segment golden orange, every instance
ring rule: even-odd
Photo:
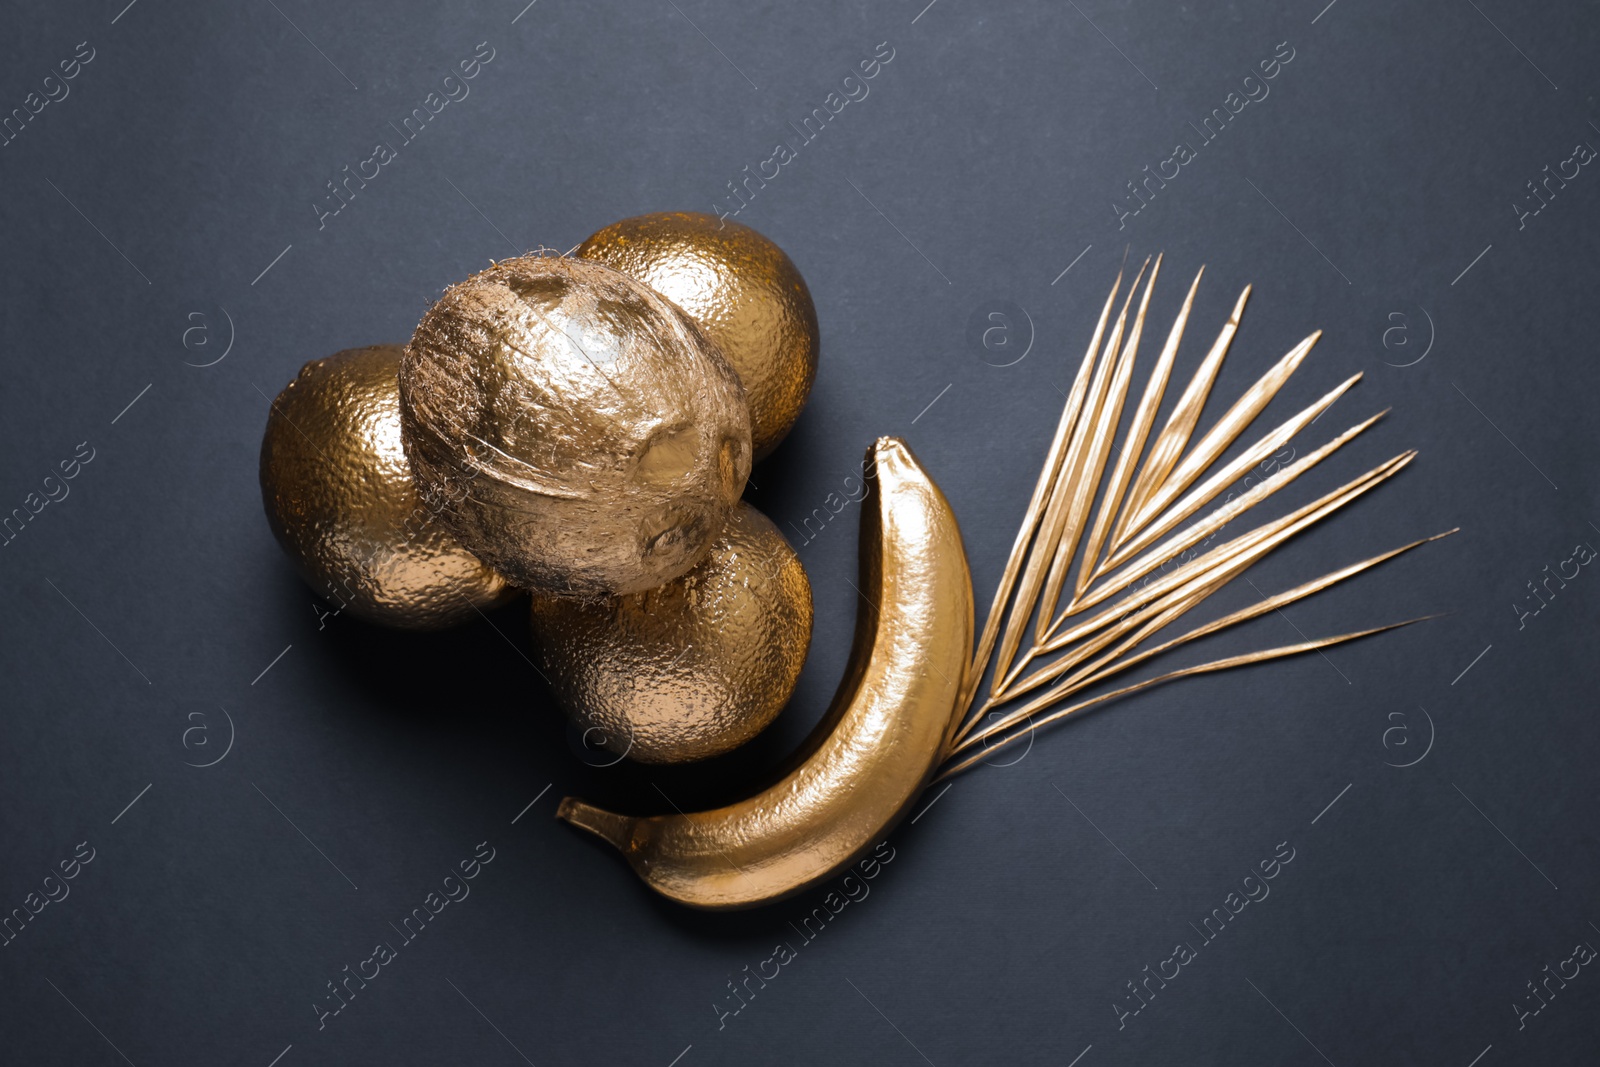
[[[397,377],[402,351],[398,344],[346,350],[306,364],[272,404],[261,449],[260,476],[265,510],[274,534],[314,592],[357,617],[403,629],[436,629],[460,622],[516,594],[503,578],[466,550],[420,502],[402,447]]]
[[[774,524],[749,504],[741,504],[715,541],[707,559],[680,578],[660,588],[625,597],[591,601],[534,597],[532,612],[534,642],[540,664],[561,706],[585,733],[585,740],[644,763],[671,763],[708,758],[740,746],[765,728],[789,700],[807,655],[813,618],[811,591],[803,566]]]
[[[748,226],[702,213],[658,213],[622,220],[593,234],[575,251],[577,256],[604,263],[647,284],[686,311],[721,349],[742,380],[749,403],[755,459],[763,458],[781,442],[800,414],[815,379],[819,347],[819,330],[816,312],[806,283],[790,258],[774,243]]]

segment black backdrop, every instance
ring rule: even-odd
[[[41,910],[0,951],[0,1059],[15,1063],[996,1063],[1593,1063],[1600,978],[1581,962],[1598,944],[1594,702],[1600,577],[1580,561],[1597,544],[1593,266],[1600,206],[1594,73],[1600,23],[1577,5],[1297,3],[715,3],[705,0],[213,5],[75,1],[5,14],[0,82],[3,261],[0,510],[41,507],[0,552],[4,616],[0,906]],[[263,522],[255,466],[268,400],[304,361],[350,346],[403,339],[441,287],[515,250],[571,247],[609,220],[658,209],[732,210],[728,184],[761,168],[781,139],[795,152],[738,215],[784,246],[810,281],[825,338],[819,381],[796,432],[756,473],[752,498],[791,534],[816,590],[815,641],[793,708],[750,750],[711,766],[651,774],[611,767],[572,742],[527,660],[521,610],[436,638],[394,636],[330,614],[294,576]],[[1392,404],[1394,413],[1311,480],[1323,488],[1407,447],[1422,455],[1401,477],[1251,572],[1263,592],[1442,528],[1464,532],[1203,649],[1217,655],[1436,611],[1448,616],[1371,642],[1153,691],[1040,737],[1023,760],[966,776],[891,840],[892,859],[813,940],[802,923],[824,893],[735,917],[692,915],[653,898],[608,850],[550,818],[565,792],[642,811],[727,797],[801,738],[840,676],[855,608],[855,516],[804,528],[880,433],[907,437],[959,512],[981,601],[991,593],[1094,315],[1126,248],[1168,257],[1154,307],[1163,331],[1193,271],[1207,263],[1186,369],[1247,281],[1256,291],[1217,395],[1235,394],[1312,327],[1328,334],[1269,415],[1275,421],[1358,370],[1365,379],[1336,409],[1338,428]],[[407,942],[394,927],[475,850],[492,856],[462,898]],[[1261,899],[1208,941],[1200,922],[1274,855],[1290,855]],[[397,956],[335,1016],[329,989],[380,942]],[[394,153],[335,215],[327,184],[367,165],[378,142]],[[839,113],[808,143],[795,128],[836,91]],[[787,941],[793,956],[763,988],[749,978]],[[401,121],[436,93],[426,126],[406,141]],[[892,56],[867,83],[843,80],[876,52]],[[444,81],[477,53],[473,80]]]

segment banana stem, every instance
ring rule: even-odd
[[[634,819],[598,808],[573,797],[564,797],[558,808],[557,817],[604,839],[626,855],[632,852]]]

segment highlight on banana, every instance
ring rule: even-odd
[[[753,464],[773,451],[797,421],[818,371],[818,314],[799,270],[778,246],[749,227],[687,212],[630,218],[603,228],[564,257],[541,252],[502,261],[446,289],[404,345],[374,345],[310,361],[272,404],[260,458],[264,506],[276,538],[315,593],[380,626],[428,630],[459,624],[526,594],[532,652],[558,706],[592,741],[639,765],[699,761],[744,746],[780,715],[795,689],[812,638],[812,591],[804,566],[774,524],[742,498]],[[1199,433],[1210,394],[1241,326],[1249,286],[1171,398],[1202,267],[1163,336],[1149,313],[1162,257],[1113,282],[1083,355],[1063,376],[1065,403],[987,614],[977,626],[969,567],[954,509],[903,439],[882,436],[867,450],[856,590],[861,594],[849,664],[823,717],[771,783],[711,811],[624,814],[569,796],[557,816],[611,844],[651,890],[693,909],[730,910],[766,904],[803,891],[859,859],[889,834],[930,784],[964,772],[1080,711],[1174,680],[1313,651],[1407,625],[1413,618],[1197,663],[1182,647],[1334,586],[1450,532],[1426,535],[1197,623],[1189,616],[1269,553],[1399,474],[1417,455],[1405,450],[1313,499],[1241,520],[1383,418],[1377,411],[1303,446],[1286,466],[1273,460],[1360,380],[1359,373],[1265,430],[1251,429],[1318,342],[1320,330],[1295,343]]]

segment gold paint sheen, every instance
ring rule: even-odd
[[[727,752],[752,739],[778,715],[794,690],[810,644],[813,613],[811,590],[802,564],[774,524],[748,503],[742,503],[714,542],[707,558],[683,576],[659,588],[623,597],[588,600],[534,597],[531,616],[535,654],[557,700],[590,742],[643,763],[672,763],[703,759]]]
[[[455,285],[425,314],[407,347],[400,374],[403,441],[421,492],[465,545],[511,580],[539,594],[586,597],[641,592],[675,579],[702,559],[739,500],[752,460],[748,409],[736,373],[688,316],[644,284],[598,263],[550,255],[508,259]]]
[[[619,221],[593,234],[575,251],[577,256],[603,263],[647,284],[684,310],[719,347],[742,380],[749,403],[755,460],[766,457],[781,442],[799,416],[815,380],[820,342],[817,315],[809,290],[795,265],[778,246],[750,227],[708,214],[681,212],[651,214]]]
[[[437,629],[458,623],[516,594],[504,579],[466,550],[421,503],[402,449],[397,377],[402,347],[386,345],[346,350],[306,364],[272,404],[261,450],[260,477],[266,514],[277,539],[315,593],[366,620],[403,629]]]

